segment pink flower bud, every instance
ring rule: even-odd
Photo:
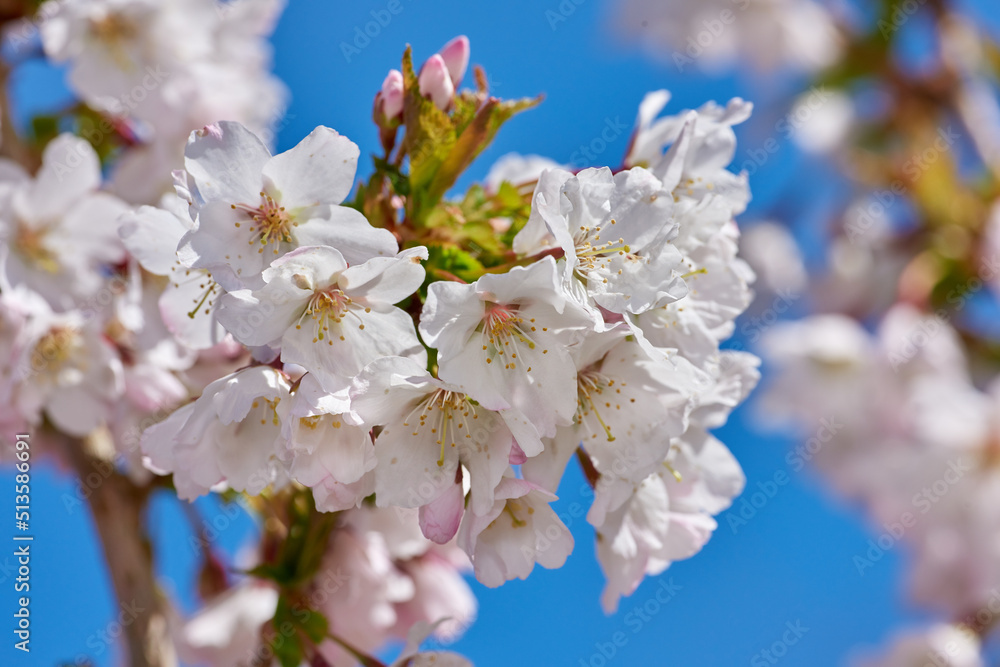
[[[464,77],[467,69],[470,57],[470,43],[468,38],[464,35],[460,35],[449,42],[439,51],[439,55],[443,58],[448,70],[450,78],[456,89]]]
[[[435,54],[429,58],[422,68],[418,79],[420,94],[430,98],[438,108],[443,110],[448,107],[455,92],[455,87],[450,77],[447,66],[441,55]]]
[[[400,71],[393,69],[388,74],[383,82],[381,89],[382,102],[384,115],[388,119],[392,119],[400,115],[403,111],[404,97],[404,82],[402,73]]]

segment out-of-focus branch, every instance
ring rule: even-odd
[[[0,156],[14,161],[21,165],[29,173],[34,173],[40,165],[41,158],[37,151],[25,142],[18,133],[14,122],[9,92],[9,84],[10,68],[8,64],[0,60]],[[0,11],[2,11],[2,4],[0,4]]]
[[[134,667],[175,667],[177,661],[169,633],[163,598],[158,592],[152,567],[152,552],[142,520],[149,489],[135,484],[125,475],[112,471],[93,490],[89,499],[92,513],[111,577],[120,605],[126,605],[135,615],[134,621],[123,626],[127,654],[126,663]],[[82,480],[97,471],[106,470],[111,463],[95,453],[94,442],[66,439],[64,450],[65,456]]]

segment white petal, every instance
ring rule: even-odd
[[[265,165],[271,158],[270,153],[258,137],[240,123],[223,121],[191,133],[185,152],[185,167],[194,179],[198,192],[205,202],[223,202],[227,205],[234,204],[254,204],[259,201],[263,183],[261,175]]]
[[[328,204],[336,205],[344,201],[353,187],[359,153],[357,145],[330,128],[320,126],[315,129],[295,147],[270,159],[263,167],[263,174],[280,194],[281,204],[290,210]]]

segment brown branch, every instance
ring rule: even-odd
[[[10,66],[0,59],[0,156],[15,161],[29,173],[33,174],[41,164],[41,157],[39,152],[26,143],[18,133],[14,122],[9,92]]]
[[[96,471],[102,471],[103,481],[91,489],[89,500],[93,518],[101,541],[108,568],[120,606],[127,606],[135,617],[133,621],[123,625],[127,663],[133,667],[174,667],[177,661],[169,635],[164,601],[157,588],[152,566],[152,550],[143,523],[143,514],[150,489],[135,484],[131,479],[115,470],[105,473],[113,463],[94,453],[93,441],[66,439],[63,457],[71,463],[80,478],[84,479]]]

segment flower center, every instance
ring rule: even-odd
[[[440,447],[440,455],[436,465],[440,467],[444,465],[446,446],[457,447],[460,440],[472,439],[469,422],[479,420],[479,414],[466,395],[448,390],[438,389],[419,402],[403,422],[403,426],[408,427],[416,421],[411,436],[418,437],[425,429],[430,428],[431,435],[436,437],[435,441]]]
[[[258,253],[262,254],[268,245],[274,244],[273,254],[279,255],[278,243],[293,243],[292,230],[298,224],[288,212],[272,197],[266,193],[260,192],[261,202],[257,207],[245,204],[235,204],[231,205],[233,209],[245,212],[251,218],[252,233],[248,244],[252,246],[259,245]],[[236,222],[235,226],[240,227],[242,223]]]
[[[190,269],[181,265],[180,261],[176,261],[170,275],[173,285],[178,288],[183,284],[197,282],[199,291],[197,296],[192,299],[192,310],[186,313],[190,319],[195,319],[199,312],[210,313],[214,303],[214,297],[222,290],[212,277],[211,272],[201,269]]]
[[[597,439],[599,430],[604,432],[608,442],[613,442],[616,438],[610,427],[605,421],[601,414],[601,410],[621,410],[620,400],[621,388],[626,387],[626,383],[615,380],[599,372],[592,370],[586,370],[578,373],[578,393],[577,410],[574,420],[577,424],[586,425],[590,430],[592,439]],[[587,423],[592,414],[600,429],[593,428]]]
[[[33,370],[38,372],[47,371],[55,371],[65,364],[81,346],[81,340],[78,331],[69,327],[54,327],[39,340],[34,349],[31,356],[31,365]]]
[[[505,369],[512,370],[517,368],[519,351],[523,352],[522,347],[532,351],[537,347],[530,334],[537,331],[534,317],[526,321],[518,314],[517,307],[491,304],[488,308],[483,321],[482,333],[484,337],[483,350],[486,354],[486,362],[491,365],[498,356],[503,361]],[[527,366],[527,372],[532,371],[531,366]],[[547,327],[542,327],[542,331],[547,331]],[[548,352],[544,349],[543,354]]]
[[[281,400],[280,396],[270,400],[262,397],[257,399],[252,403],[252,407],[256,415],[260,415],[260,424],[265,425],[270,421],[274,426],[278,426],[280,422],[277,409]]]
[[[509,515],[513,528],[519,528],[527,525],[527,520],[521,517],[525,514],[530,515],[534,513],[534,508],[516,499],[510,499],[505,505],[504,511]]]
[[[340,325],[349,314],[353,316],[359,321],[359,329],[364,329],[364,324],[360,317],[351,310],[357,307],[351,298],[335,285],[324,290],[314,292],[313,296],[309,299],[306,308],[296,324],[296,329],[301,329],[303,321],[310,317],[315,327],[314,343],[326,340],[328,345],[333,346],[333,341],[330,335],[331,326]],[[338,337],[343,341],[345,338],[342,334]],[[370,308],[365,307],[365,311],[370,313]]]
[[[578,260],[577,272],[584,276],[588,273],[595,270],[610,269],[614,257],[630,256],[631,249],[620,236],[617,240],[601,241],[601,228],[581,226],[574,237],[575,249]],[[616,224],[616,220],[611,220],[610,225]]]
[[[107,44],[116,44],[133,39],[137,36],[138,32],[137,26],[128,18],[119,13],[111,12],[99,18],[92,19],[90,23],[92,32],[98,41]]]
[[[21,222],[17,227],[13,245],[17,248],[20,254],[39,268],[50,273],[59,273],[59,264],[56,256],[45,244],[48,229],[35,229]]]

